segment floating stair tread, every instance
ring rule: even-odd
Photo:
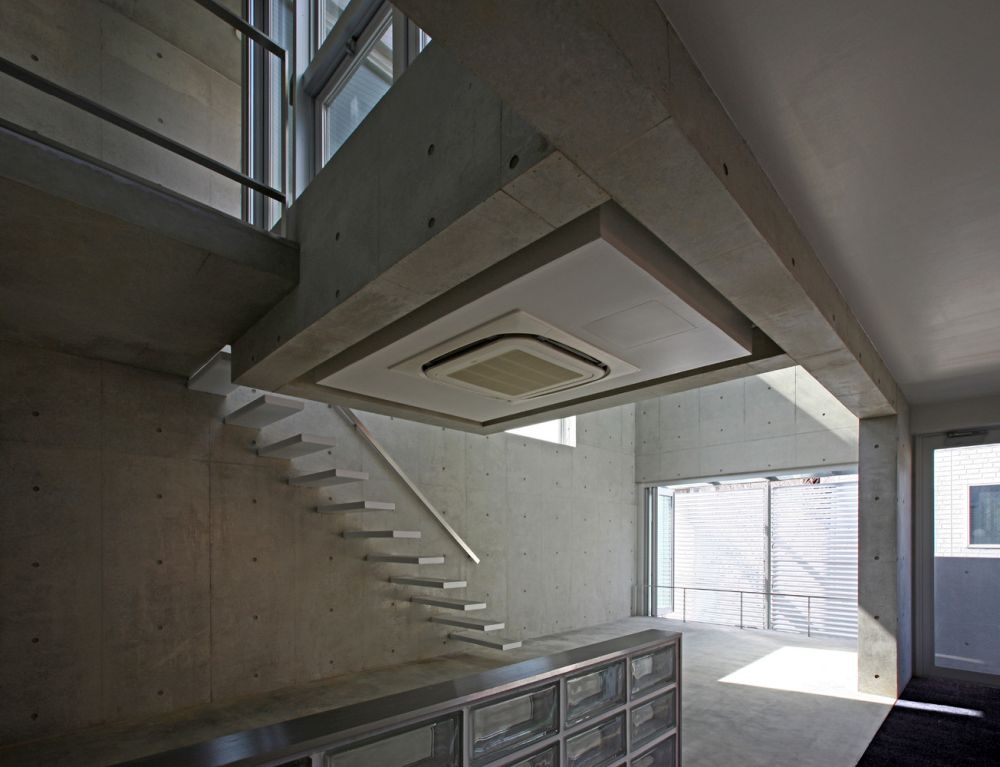
[[[189,389],[223,396],[227,396],[239,387],[231,381],[231,356],[229,352],[219,351],[211,359],[189,378],[187,385]]]
[[[481,601],[456,599],[440,596],[412,596],[409,600],[413,603],[465,612],[481,610],[486,608],[486,603]]]
[[[294,477],[290,477],[288,481],[290,485],[309,487],[320,487],[368,480],[369,476],[367,472],[344,469],[330,469],[322,471]]]
[[[273,394],[267,393],[260,396],[226,416],[223,421],[227,424],[252,428],[262,428],[302,411],[304,407],[304,402]]]
[[[395,504],[391,502],[371,501],[353,501],[340,503],[321,505],[316,507],[316,512],[327,513],[350,512],[385,511],[395,511]]]
[[[303,434],[298,434],[287,438],[280,440],[258,448],[257,452],[258,456],[288,459],[300,457],[331,448],[336,444],[334,439],[317,435]]]
[[[443,564],[445,560],[444,555],[396,555],[370,554],[366,556],[366,560],[374,562],[397,563],[403,564],[428,565]]]
[[[418,586],[430,588],[446,589],[463,588],[467,587],[467,582],[463,580],[424,577],[420,576],[394,576],[389,579],[392,583],[404,585]]]
[[[380,538],[403,539],[417,539],[421,538],[421,532],[409,530],[355,530],[345,531],[341,534],[346,538]]]
[[[519,648],[522,646],[521,640],[505,637],[481,633],[470,634],[453,632],[448,635],[450,639],[469,643],[487,647],[498,650],[507,651]]]
[[[486,618],[458,615],[434,615],[429,619],[431,622],[479,631],[488,632],[501,630],[506,627],[504,622]]]

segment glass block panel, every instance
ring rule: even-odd
[[[631,714],[632,742],[634,746],[648,741],[675,726],[676,722],[676,691],[672,690],[632,709]]]
[[[357,746],[351,746],[337,751],[326,752],[325,767],[370,767],[375,764],[384,767],[457,767],[460,763],[460,734],[459,719],[457,715],[408,730],[387,735]]]
[[[648,751],[632,759],[631,763],[632,767],[675,767],[676,761],[676,736],[672,736]]]
[[[601,767],[624,755],[626,750],[625,737],[625,722],[622,714],[570,737],[566,738],[566,754],[568,767]]]
[[[633,657],[631,661],[631,689],[633,697],[640,695],[658,686],[674,682],[676,678],[676,645],[671,645],[652,653]]]
[[[553,745],[545,750],[508,766],[509,767],[557,767],[558,763],[558,745]]]
[[[567,713],[567,725],[571,726],[604,712],[625,702],[624,663],[622,661],[566,679]]]
[[[390,88],[393,81],[393,31],[390,23],[356,69],[350,75],[344,83],[334,90],[323,104],[325,133],[323,164],[338,150]]]
[[[558,728],[558,685],[554,685],[482,706],[472,710],[471,733],[473,758],[478,761],[485,757],[492,758],[528,745],[557,732]]]

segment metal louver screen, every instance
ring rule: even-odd
[[[763,482],[695,488],[674,495],[674,585],[696,587],[687,590],[675,589],[672,617],[704,622],[762,628],[766,619],[766,604],[763,596],[750,594],[741,595],[722,590],[764,592],[766,576],[766,542],[767,488]]]
[[[806,633],[808,622],[812,633],[848,637],[857,636],[857,543],[858,539],[857,480],[853,477],[848,480],[831,478],[818,484],[791,484],[775,483],[772,488],[772,590],[777,593],[807,595],[837,599],[807,599],[775,596],[772,601],[771,620],[773,629]]]

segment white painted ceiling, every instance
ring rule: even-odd
[[[991,0],[657,0],[841,290],[911,402],[926,402],[1000,393],[1000,1]]]

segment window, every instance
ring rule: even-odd
[[[426,46],[431,38],[402,13],[387,2],[379,0],[313,0],[312,6],[315,52],[303,78],[302,88],[315,99],[314,133],[312,137],[314,159],[312,172],[318,171],[338,151],[391,87],[393,83]]]
[[[970,530],[970,545],[1000,545],[1000,485],[969,486]]]
[[[576,446],[576,420],[574,415],[569,417],[540,423],[508,430],[508,433],[569,446]]]
[[[334,77],[321,95],[322,129],[322,164],[326,163],[344,143],[392,85],[394,71],[392,14],[384,13],[369,33],[368,41],[348,65],[340,77]]]

